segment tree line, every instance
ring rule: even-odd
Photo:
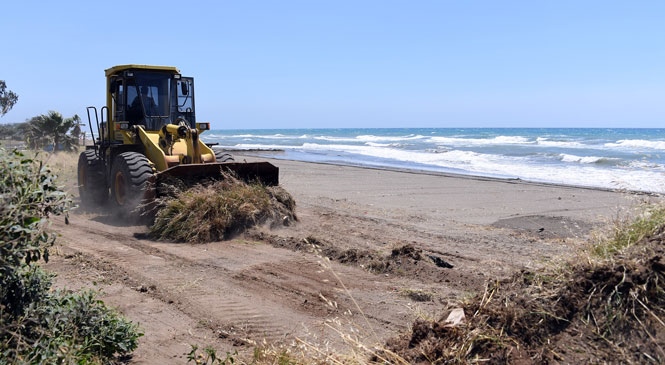
[[[22,123],[0,124],[0,134],[4,140],[19,141],[25,143],[25,148],[51,150],[55,152],[60,151],[77,151],[81,140],[85,135],[81,129],[81,118],[76,114],[72,117],[66,118],[60,113],[56,111],[50,111],[47,113],[33,117]],[[8,89],[4,80],[0,80],[0,117],[2,117],[11,110],[18,101],[18,95],[12,91]]]

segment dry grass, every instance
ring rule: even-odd
[[[642,240],[646,237],[654,235],[658,229],[660,229],[665,221],[665,206],[661,205],[644,205],[640,214],[636,217],[617,217],[614,222],[606,232],[597,232],[596,239],[596,244],[591,247],[590,255],[600,258],[608,258]]]
[[[209,242],[232,237],[250,227],[267,223],[287,225],[296,220],[295,211],[295,203],[290,194],[280,187],[269,187],[256,183],[246,183],[227,175],[223,180],[210,183],[196,185],[188,189],[172,191],[166,197],[159,199],[154,223],[151,227],[151,233],[156,239],[180,242],[198,243]]]
[[[416,302],[426,302],[433,301],[435,297],[434,293],[418,289],[412,289],[408,288],[400,290],[400,294]]]
[[[622,221],[609,229],[610,234],[607,238],[593,244],[560,266],[547,268],[538,272],[521,272],[506,280],[490,282],[483,293],[462,303],[467,319],[466,324],[451,327],[446,325],[444,318],[437,321],[416,321],[410,333],[389,341],[388,348],[411,362],[468,363],[472,362],[507,363],[545,363],[554,362],[577,363],[665,363],[665,237],[665,206],[648,206],[642,215],[630,221]]]
[[[64,191],[70,194],[77,194],[77,166],[79,154],[78,152],[58,152],[56,153],[40,151],[24,151],[28,156],[43,161],[45,166],[51,170],[57,177],[58,184],[61,185]]]

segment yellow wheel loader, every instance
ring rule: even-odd
[[[112,202],[120,212],[130,213],[159,195],[160,186],[176,179],[194,182],[223,178],[224,170],[246,181],[257,181],[269,186],[278,185],[278,168],[268,162],[236,163],[231,155],[220,150],[214,150],[212,144],[203,143],[198,136],[210,128],[210,123],[196,121],[193,78],[182,76],[176,67],[139,65],[116,65],[106,70],[106,104],[99,111],[93,106],[87,108],[88,121],[94,144],[87,146],[85,151],[80,154],[78,164],[78,183],[81,202],[86,205],[107,203],[110,194]]]

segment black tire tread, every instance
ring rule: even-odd
[[[116,156],[112,170],[112,184],[115,184],[114,180],[116,172],[120,171],[127,176],[127,195],[125,200],[130,202],[131,205],[126,207],[129,214],[138,205],[145,196],[149,195],[146,190],[149,188],[149,182],[154,178],[154,173],[149,161],[143,154],[136,152],[125,152]],[[113,197],[115,193],[113,185],[111,189]],[[115,200],[117,205],[117,200]]]
[[[105,203],[108,198],[108,190],[103,170],[103,165],[101,160],[95,150],[85,150],[79,155],[78,168],[78,180],[79,194],[82,204],[87,205],[93,204],[98,205]],[[85,175],[81,180],[81,170]]]

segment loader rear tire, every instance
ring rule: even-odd
[[[80,199],[83,206],[97,206],[106,203],[109,193],[104,176],[104,167],[101,160],[94,150],[85,150],[79,155],[78,166],[78,186]]]
[[[222,162],[220,163],[229,162],[233,162],[235,161],[232,155],[231,154],[220,151],[215,151],[216,162]]]
[[[111,192],[112,200],[118,208],[118,213],[128,216],[133,214],[140,213],[137,208],[147,204],[154,196],[155,187],[154,184],[155,176],[149,161],[143,154],[135,152],[124,152],[115,157],[111,170]]]

